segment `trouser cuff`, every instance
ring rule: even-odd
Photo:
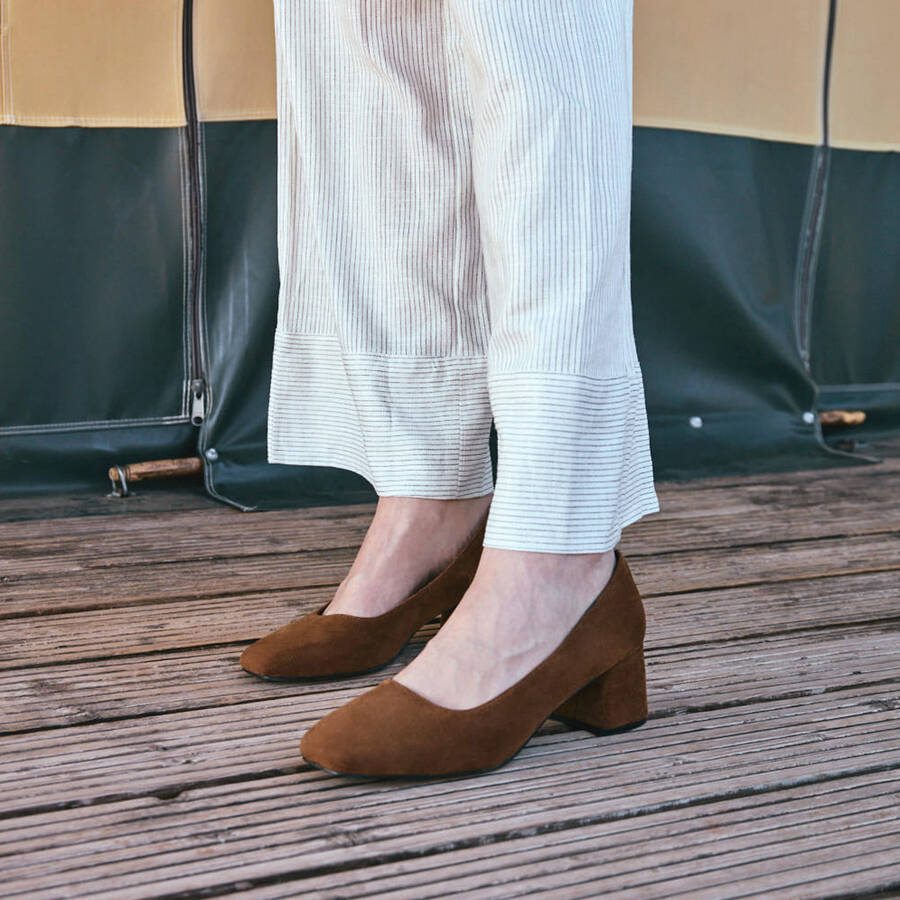
[[[407,496],[448,499],[482,496],[493,490],[489,440],[491,417],[486,381],[485,357],[433,357],[343,353],[337,335],[297,333],[276,329],[267,430],[267,462],[347,468],[367,479],[379,496]]]
[[[623,527],[660,508],[654,486],[642,376],[639,365],[619,376],[596,378],[580,375],[543,372],[502,372],[489,374],[489,392],[498,439],[498,475],[483,544],[488,547],[561,553],[591,553],[612,549],[619,541]]]

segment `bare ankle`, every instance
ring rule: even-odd
[[[390,609],[445,568],[471,538],[490,504],[492,494],[481,497],[445,500],[441,499],[385,496],[380,498],[373,521],[357,556],[326,610],[326,614],[338,612],[366,615],[377,615]]]
[[[475,516],[489,508],[493,493],[473,498],[451,498],[447,499],[394,496],[380,496],[376,509],[376,516],[380,513],[388,516],[393,520],[417,525],[423,522],[433,521],[437,526],[455,517]]]

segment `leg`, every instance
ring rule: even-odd
[[[642,378],[633,336],[630,288],[630,215],[632,143],[632,0],[559,0],[448,0],[467,47],[471,90],[474,97],[474,178],[485,256],[493,330],[488,351],[488,385],[499,441],[497,482],[484,546],[488,547],[563,553],[598,553],[615,547],[624,526],[659,508],[653,482]]]
[[[343,467],[368,478],[381,499],[362,550],[328,610],[375,616],[403,598],[410,589],[454,554],[489,504],[493,484],[488,444],[491,415],[486,379],[489,318],[473,192],[462,64],[445,53],[446,11],[437,0],[275,0],[278,76],[278,236],[281,283],[268,417],[268,461],[278,463]]]
[[[493,489],[487,443],[491,413],[485,381],[488,316],[477,235],[469,197],[468,156],[459,136],[462,113],[448,92],[442,47],[443,29],[440,4],[407,0],[281,0],[276,4],[279,59],[279,261],[282,280],[274,352],[268,440],[269,462],[342,466],[368,478],[380,495],[453,498],[482,496]]]
[[[630,248],[632,0],[559,0],[447,0],[465,47],[473,105],[473,172],[484,247],[492,324],[487,373],[490,399],[499,439],[498,474],[478,574],[447,626],[396,679],[439,705],[466,709],[494,697],[545,658],[560,642],[611,576],[614,549],[624,526],[659,508],[653,482],[641,372],[631,327]]]

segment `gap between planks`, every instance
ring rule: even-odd
[[[502,792],[486,777],[414,787],[352,785],[323,792],[324,801],[307,795],[300,820],[284,776],[273,783],[200,789],[169,803],[139,806],[127,803],[47,814],[18,823],[1,846],[4,853],[30,853],[7,873],[8,881],[27,875],[31,886],[50,886],[54,877],[69,887],[76,882],[75,873],[119,889],[144,879],[158,890],[174,869],[184,881],[179,887],[221,883],[229,876],[246,879],[312,876],[384,864],[392,859],[417,859],[515,841],[541,845],[578,842],[603,833],[643,831],[663,819],[669,828],[699,819],[702,834],[709,834],[711,815],[741,821],[741,811],[781,803],[795,796],[820,797],[867,784],[872,809],[884,809],[883,798],[898,796],[898,768],[862,773],[844,772],[817,779],[755,778],[727,771],[720,756],[708,754],[678,771],[662,791],[649,789],[630,766],[613,750],[613,760],[600,757],[597,768],[571,770],[562,782],[541,786],[532,772],[519,773],[519,789],[507,779]],[[691,779],[702,772],[709,776],[704,794]],[[43,885],[33,880],[49,862],[50,880]],[[755,813],[748,817],[751,832],[759,831]],[[887,800],[887,808],[895,820],[898,805]],[[297,853],[305,860],[301,873],[297,869]],[[501,845],[490,854],[495,857],[507,851]],[[811,807],[824,819],[821,804]]]

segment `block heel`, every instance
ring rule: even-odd
[[[637,648],[558,707],[550,717],[597,734],[607,734],[625,731],[643,724],[646,720],[648,711],[647,704],[645,662],[642,648]]]

